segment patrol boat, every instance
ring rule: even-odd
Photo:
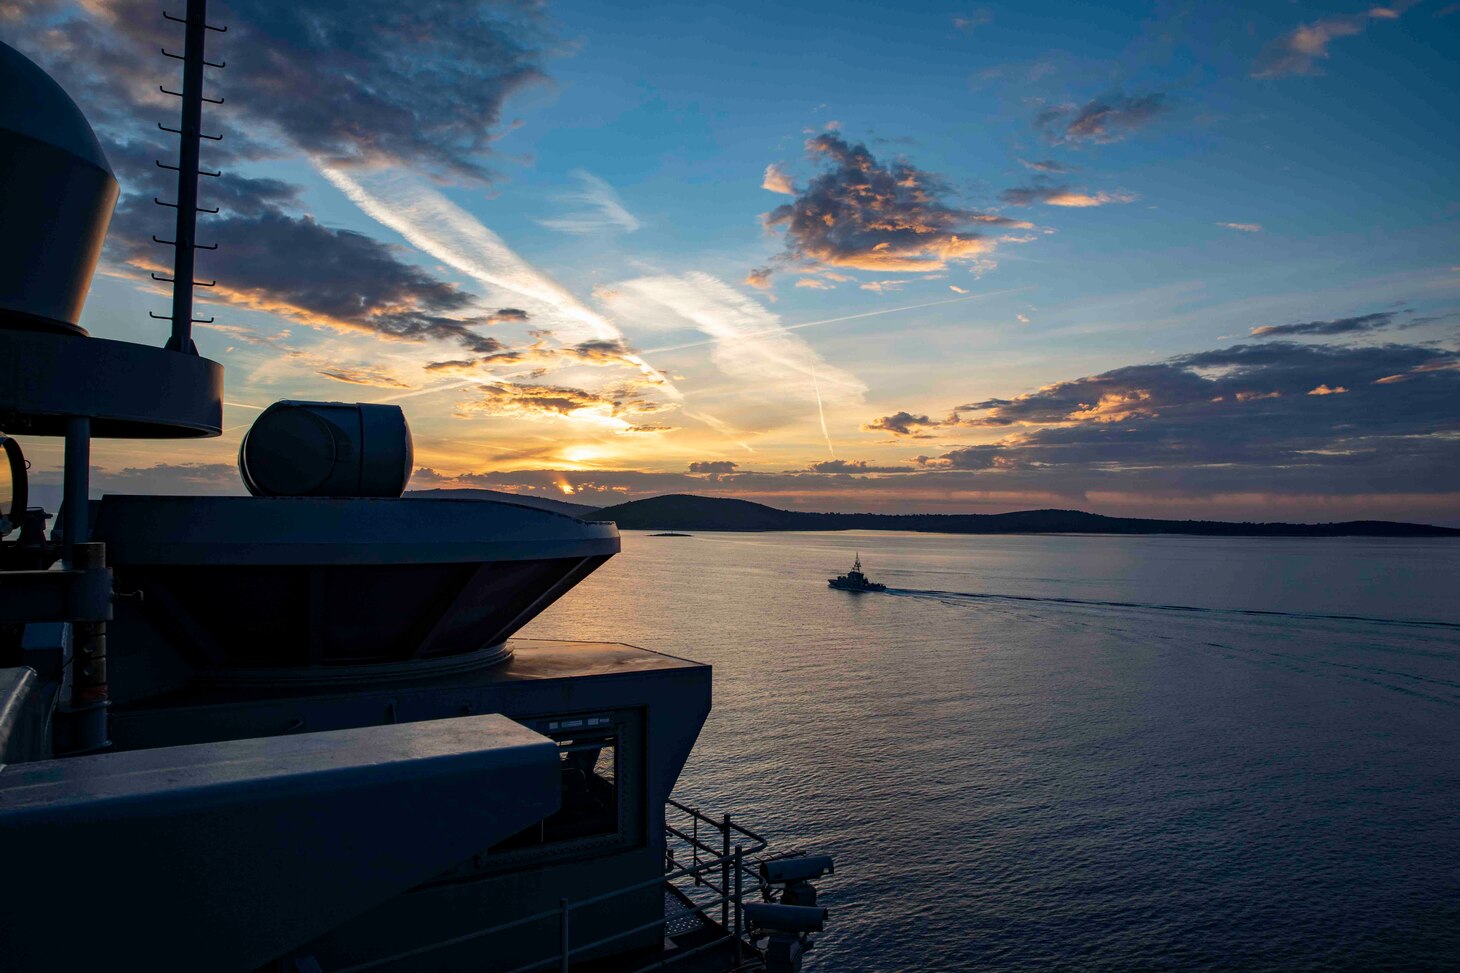
[[[773,853],[750,827],[669,797],[711,707],[711,667],[622,643],[521,640],[515,633],[621,548],[617,527],[505,502],[401,498],[414,459],[406,416],[394,405],[283,401],[262,412],[241,445],[240,472],[249,497],[107,495],[89,500],[90,441],[103,437],[148,441],[220,435],[224,370],[193,347],[191,294],[205,23],[203,0],[189,0],[185,28],[172,331],[165,348],[90,336],[78,322],[119,189],[102,149],[80,109],[35,63],[0,43],[0,431],[10,479],[0,490],[0,967],[19,970],[464,971],[796,970],[826,917],[809,882],[833,870],[827,857]],[[28,503],[26,463],[18,436],[65,440],[61,517]]]
[[[863,574],[859,552],[855,559],[852,569],[846,574],[828,580],[829,587],[836,589],[857,592],[880,592],[886,590],[886,585],[871,581]]]

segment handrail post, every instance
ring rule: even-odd
[[[90,419],[84,416],[72,416],[65,419],[63,486],[64,533],[63,538],[63,553],[66,567],[72,568],[77,555],[76,546],[89,540],[89,476],[91,428]]]
[[[692,825],[692,861],[694,868],[695,885],[698,887],[702,884],[699,868],[699,857],[700,851],[698,839],[698,827],[700,815],[696,812],[692,811],[692,815],[691,819]]]
[[[734,959],[738,968],[742,958],[742,928],[743,864],[744,852],[743,845],[737,845],[735,852],[734,879],[735,896],[734,901]]]
[[[559,924],[560,944],[560,973],[569,973],[569,947],[570,925],[568,900],[560,897],[559,904],[560,920]]]
[[[722,830],[722,880],[721,884],[722,912],[721,928],[726,930],[729,926],[730,898],[730,870],[731,866],[730,833],[731,816],[727,813],[723,815]]]

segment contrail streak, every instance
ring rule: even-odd
[[[435,393],[455,390],[478,384],[485,384],[490,380],[483,378],[468,380],[438,385],[375,398],[369,401],[376,403],[388,403]]]
[[[623,341],[623,333],[608,320],[586,307],[567,290],[524,260],[480,221],[436,191],[414,180],[396,175],[376,176],[372,186],[337,167],[316,161],[317,169],[369,217],[402,235],[417,248],[481,282],[548,305],[582,338]],[[627,353],[622,358],[653,379],[672,400],[681,401],[682,396],[665,375],[646,362],[639,354]],[[389,205],[378,195],[381,190],[393,197]]]
[[[762,337],[822,325],[963,302],[984,298],[1018,293],[1032,289],[1032,286],[994,291],[957,298],[895,308],[889,308],[849,315],[782,326],[778,328],[742,334],[741,338]],[[642,354],[653,354],[687,349],[714,344],[716,339],[708,339],[643,350]]]
[[[895,308],[888,308],[855,314],[788,325],[780,328],[747,333],[739,337],[746,338],[770,336],[787,331],[950,304],[961,303],[982,298],[1019,293],[1030,290],[1032,286],[994,291],[957,298]],[[439,385],[378,398],[371,400],[377,402],[393,402],[438,392],[452,391],[494,379],[505,379],[528,373],[524,371]],[[654,354],[713,345],[718,340],[714,338],[648,349],[641,354]],[[705,422],[733,439],[733,430],[722,423],[718,426],[711,422]],[[739,445],[754,453],[752,448],[736,439]],[[705,421],[702,415],[693,417]]]
[[[739,433],[727,423],[709,414],[693,412],[686,409],[683,414],[689,418],[702,422],[719,432],[752,454],[756,452],[750,445],[738,438]]]
[[[819,382],[814,372],[812,375],[820,422],[822,431],[827,444],[830,455],[835,459],[835,453],[829,433],[824,413],[824,409],[819,388]]]

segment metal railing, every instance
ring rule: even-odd
[[[643,973],[670,968],[683,960],[730,944],[732,959],[725,972],[761,967],[760,954],[746,941],[742,909],[746,875],[750,877],[752,890],[759,892],[759,874],[746,857],[759,854],[769,844],[763,837],[736,823],[728,813],[717,819],[670,798],[666,805],[666,853],[664,874],[580,900],[559,899],[559,906],[458,936],[341,969],[334,973],[358,973],[465,943],[556,919],[558,928],[558,950],[503,973],[529,973],[554,969],[566,973],[574,960],[630,937],[689,919],[698,919],[710,935],[703,941],[635,968],[631,973]],[[674,912],[666,908],[663,917],[586,942],[574,943],[572,933],[574,912],[650,889],[672,888],[689,904]],[[672,823],[668,818],[676,810],[680,817]],[[719,909],[718,926],[710,918]]]

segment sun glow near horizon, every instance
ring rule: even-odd
[[[314,50],[344,12],[322,9],[316,35],[265,8],[242,13],[228,102],[208,115],[230,138],[207,149],[224,176],[203,190],[220,250],[203,252],[200,276],[217,278],[195,338],[202,352],[224,363],[233,411],[219,441],[96,448],[97,484],[236,491],[232,457],[252,412],[281,397],[397,402],[409,414],[423,483],[544,488],[579,498],[696,491],[832,509],[935,510],[1069,506],[1109,512],[1268,518],[1314,515],[1455,521],[1453,485],[1460,475],[1460,291],[1452,247],[1460,218],[1433,179],[1460,145],[1455,60],[1419,38],[1454,39],[1460,16],[1414,4],[1365,17],[1306,21],[1278,8],[1211,9],[1192,20],[1121,5],[1084,10],[1078,23],[1056,8],[986,7],[977,18],[901,9],[874,34],[840,36],[838,65],[811,65],[794,39],[753,28],[770,7],[718,28],[722,49],[776,67],[752,78],[719,59],[681,60],[696,28],[642,11],[553,2],[531,26],[449,0],[409,23],[387,8],[352,12],[349,36],[399,47],[372,79],[344,72],[325,46],[295,64],[339,103],[326,120],[271,94],[260,66],[280,51]],[[151,64],[154,25],[120,27],[110,9],[63,0],[0,22],[5,39],[48,66],[85,107],[104,88],[113,104],[96,122],[124,191],[83,322],[94,334],[152,341],[136,309],[156,302],[152,147],[136,140],[153,122],[152,75],[104,79],[66,45],[70,35],[97,37],[109,64]],[[467,51],[436,32],[465,23],[511,43]],[[871,76],[858,65],[913,58],[919,71]],[[59,467],[59,447],[37,445],[38,483]],[[428,107],[412,85],[415,67],[438,79]],[[1343,153],[1352,123],[1363,125],[1370,152]],[[1355,225],[1383,234],[1383,248],[1354,234]]]

